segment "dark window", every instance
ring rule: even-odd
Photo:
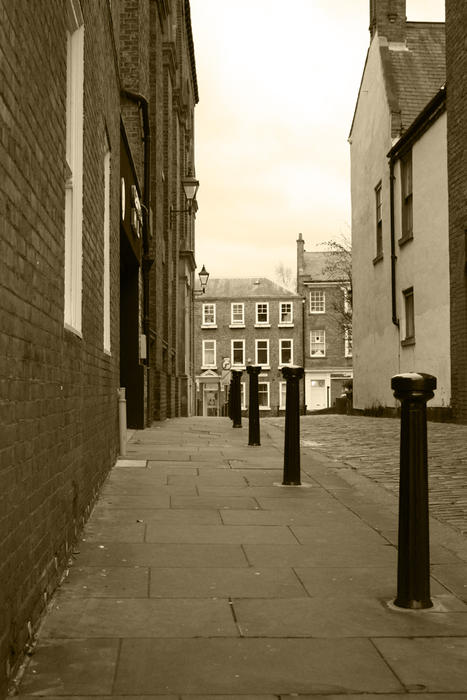
[[[380,258],[383,254],[383,240],[382,217],[382,183],[380,182],[375,189],[376,220],[376,258]]]
[[[413,237],[413,204],[412,181],[412,152],[409,152],[401,161],[401,182],[402,204],[402,238],[404,239]]]

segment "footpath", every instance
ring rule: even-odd
[[[282,487],[283,428],[276,420],[261,421],[261,447],[248,447],[248,425],[234,430],[228,418],[172,419],[132,435],[127,454],[114,467],[86,527],[72,565],[42,623],[36,648],[15,688],[19,698],[39,697],[103,700],[111,697],[168,700],[292,700],[399,700],[410,695],[422,700],[459,700],[467,697],[467,538],[436,519],[431,522],[432,609],[410,612],[394,607],[397,567],[397,497],[354,469],[308,446],[302,448],[302,487]]]

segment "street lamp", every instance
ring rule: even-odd
[[[206,269],[204,263],[202,267],[202,268],[198,275],[200,282],[201,286],[201,290],[193,290],[195,295],[200,295],[205,293],[209,277],[209,273]]]
[[[171,205],[170,214],[170,222],[172,228],[173,217],[180,213],[192,213],[192,205],[195,200],[196,196],[199,186],[199,181],[190,173],[181,180],[185,196],[188,204],[188,208],[179,210],[174,209]]]

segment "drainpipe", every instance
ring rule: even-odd
[[[144,153],[143,196],[142,209],[143,207],[143,254],[142,267],[143,289],[143,331],[146,336],[146,364],[148,368],[147,413],[147,421],[150,417],[151,395],[149,388],[150,346],[150,326],[149,303],[149,273],[154,260],[149,251],[150,219],[150,193],[151,171],[151,140],[149,118],[149,103],[146,97],[139,93],[126,89],[122,89],[121,94],[123,97],[138,104],[142,111],[143,123],[143,133]]]
[[[394,165],[393,160],[391,157],[389,162],[390,174],[390,232],[391,254],[391,290],[392,312],[392,320],[393,324],[399,327],[399,320],[397,316],[396,295],[396,265],[397,257],[395,253],[395,234],[394,211]]]

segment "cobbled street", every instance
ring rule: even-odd
[[[308,446],[346,464],[390,491],[397,494],[399,486],[399,453],[400,423],[398,419],[326,414],[302,416],[300,428],[302,451]],[[467,534],[467,425],[428,422],[428,455],[430,514],[443,523],[447,524],[463,534]],[[265,420],[283,429],[284,418],[271,418]]]

